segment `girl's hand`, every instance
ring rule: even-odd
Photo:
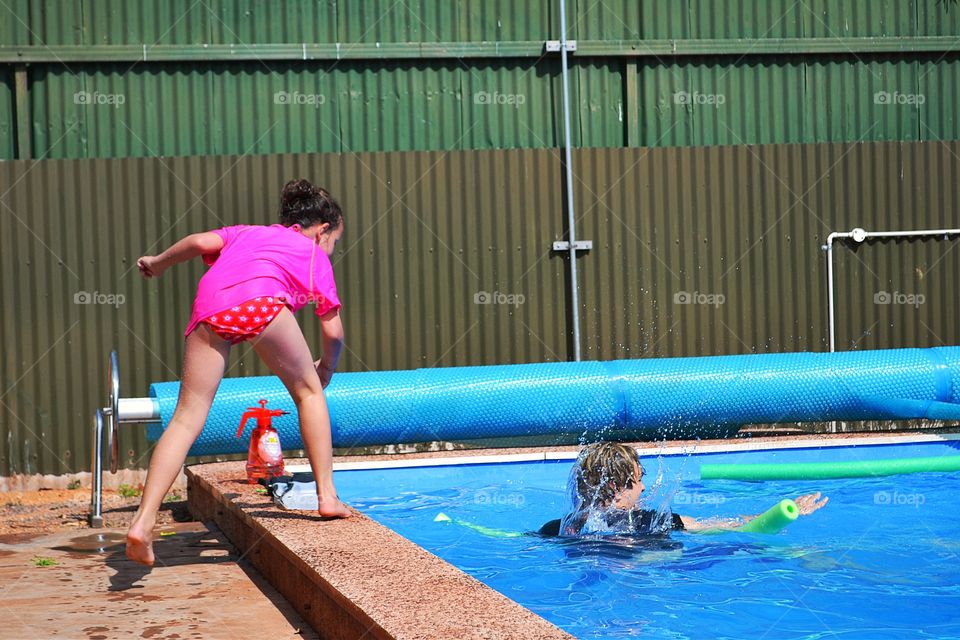
[[[160,277],[165,270],[158,257],[156,256],[142,256],[136,262],[142,276],[147,279],[154,277]]]
[[[314,363],[323,388],[325,389],[330,383],[335,370],[325,365],[324,365],[321,359]]]
[[[828,502],[829,498],[824,496],[822,500],[820,500],[821,494],[819,491],[812,494],[807,494],[797,497],[794,501],[798,508],[800,515],[808,515],[821,508]]]

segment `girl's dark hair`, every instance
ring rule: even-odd
[[[327,190],[315,186],[306,179],[290,180],[283,188],[280,201],[279,216],[281,224],[288,227],[298,224],[305,229],[316,224],[328,223],[331,230],[339,227],[343,218],[340,206]]]

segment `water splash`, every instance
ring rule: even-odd
[[[652,469],[646,468],[644,479],[645,489],[634,505],[617,506],[616,493],[611,487],[616,487],[616,481],[602,472],[598,478],[592,479],[586,466],[587,448],[579,455],[568,476],[565,493],[565,517],[561,520],[560,531],[561,536],[630,536],[666,533],[671,528],[672,520],[671,502],[679,486],[679,477],[665,477],[661,455],[657,457],[655,475],[649,474]]]

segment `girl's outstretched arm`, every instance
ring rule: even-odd
[[[223,247],[224,243],[221,236],[212,232],[202,232],[187,236],[180,240],[158,256],[143,256],[137,260],[137,265],[144,278],[159,277],[167,268],[200,255],[215,253],[219,252]]]

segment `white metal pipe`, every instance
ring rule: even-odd
[[[832,232],[828,238],[829,242],[830,237],[837,238],[851,238],[858,237],[861,231],[864,239],[887,237],[909,237],[932,236],[946,236],[960,234],[960,229],[943,229],[923,230],[901,231],[867,231],[860,229],[856,229],[850,232]]]
[[[944,229],[893,231],[879,231],[871,232],[860,228],[856,228],[849,232],[831,232],[828,236],[825,243],[821,248],[826,252],[827,262],[828,317],[829,337],[829,352],[835,352],[835,311],[833,253],[833,243],[839,239],[852,239],[859,244],[870,239],[887,238],[929,237],[942,236],[946,239],[960,234],[960,229]]]
[[[122,424],[125,423],[135,423],[158,422],[161,420],[159,408],[159,403],[155,398],[145,397],[139,398],[120,398],[118,404],[118,422]]]
[[[581,361],[581,355],[577,266],[576,262],[577,256],[574,201],[573,194],[572,148],[570,116],[566,26],[565,0],[560,0],[560,40],[562,92],[564,125],[568,223],[571,290],[571,309],[574,349],[574,361]]]
[[[828,310],[829,340],[829,352],[835,352],[835,335],[834,284],[833,261],[833,244],[836,234],[832,233],[828,236],[827,243],[824,247],[826,251],[827,267]]]

